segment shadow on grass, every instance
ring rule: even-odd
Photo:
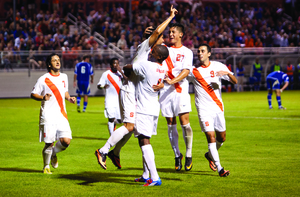
[[[132,185],[134,182],[135,184],[134,179],[139,177],[139,175],[131,175],[119,173],[101,172],[80,172],[82,173],[70,174],[60,175],[59,178],[62,178],[71,180],[75,180],[84,181],[80,183],[77,184],[82,185],[86,185],[88,186],[93,183],[101,182],[110,183],[108,182],[115,183],[127,184]],[[128,177],[132,177],[129,181]]]
[[[23,168],[0,168],[0,171],[10,171],[21,172],[36,173],[42,173],[42,170],[27,169]]]
[[[107,141],[108,138],[99,138],[93,137],[79,136],[72,136],[73,139],[79,139],[94,140],[100,140]]]

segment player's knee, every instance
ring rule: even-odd
[[[62,145],[67,148],[70,144],[71,140],[72,139],[66,138],[64,138],[61,142]]]

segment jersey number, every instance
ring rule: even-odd
[[[184,58],[184,55],[178,54],[177,55],[176,61],[178,61],[182,62]]]
[[[64,85],[64,89],[66,87],[65,82],[66,81],[62,81]]]
[[[212,77],[216,76],[214,75],[214,71],[210,71],[211,77]]]
[[[84,74],[86,70],[85,71],[85,66],[82,66],[81,69],[81,73]]]

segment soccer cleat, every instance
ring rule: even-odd
[[[77,106],[77,112],[81,113],[80,112],[80,106]]]
[[[97,157],[98,162],[103,169],[106,170],[107,169],[106,164],[106,154],[104,154],[98,151],[100,150],[98,148],[95,152],[95,156]]]
[[[231,171],[226,170],[225,171],[223,167],[219,172],[219,176],[221,177],[225,177],[229,176],[230,172]]]
[[[51,163],[52,167],[56,169],[58,166],[58,162],[56,154],[55,156],[51,155]]]
[[[193,165],[192,161],[192,157],[185,157],[185,169],[186,171],[190,171],[191,170]]]
[[[143,182],[147,183],[147,181],[151,178],[146,178],[146,179],[142,177],[144,176],[142,176],[139,178],[134,179],[135,182]]]
[[[162,182],[160,178],[156,181],[154,181],[151,179],[147,180],[146,184],[142,185],[145,186],[159,186],[163,183]]]
[[[43,173],[46,174],[52,174],[52,172],[51,172],[49,167],[46,167],[43,169]]]
[[[269,106],[269,109],[273,109],[273,107],[271,106]]]
[[[179,157],[175,157],[175,169],[176,171],[180,171],[182,168],[182,162],[183,156],[180,152],[180,156]]]
[[[211,159],[208,154],[208,152],[205,153],[205,158],[209,161],[209,165],[211,169],[211,170],[216,171],[217,169],[216,165],[214,163]]]
[[[113,151],[112,149],[109,153],[108,151],[108,156],[116,167],[119,169],[121,169],[120,160],[119,156],[116,156],[113,152]]]
[[[279,106],[278,109],[281,110],[286,110],[286,108],[282,106]]]

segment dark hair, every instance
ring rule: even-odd
[[[158,27],[152,26],[153,27],[149,29],[152,31],[152,32],[148,34],[149,33],[144,33],[143,36],[145,39],[148,39],[153,33],[156,29]]]
[[[161,57],[162,58],[158,59],[158,61],[163,62],[169,55],[169,51],[166,46],[162,45],[156,45],[153,50],[157,50],[157,52]]]
[[[179,23],[170,23],[169,26],[169,28],[176,27],[174,28],[178,29],[178,31],[183,33],[184,36],[185,34],[185,29],[183,25]]]
[[[115,57],[115,58],[110,59],[110,66],[114,64],[112,63],[116,60],[119,61],[119,59]]]
[[[84,60],[88,58],[90,59],[92,57],[89,55],[84,55],[83,57],[83,61]]]
[[[202,43],[199,45],[199,49],[201,46],[206,46],[207,47],[207,51],[210,52],[211,52],[211,48],[208,44],[204,43]]]
[[[55,53],[50,54],[48,57],[47,56],[46,63],[47,71],[50,72],[51,70],[51,65],[52,67],[51,61],[53,56],[58,56],[59,58],[59,55]]]

